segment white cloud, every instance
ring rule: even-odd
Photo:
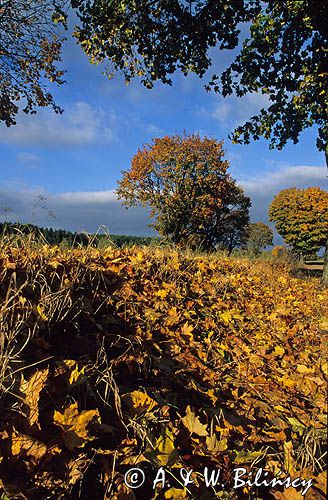
[[[117,139],[112,127],[117,123],[117,118],[114,112],[106,112],[100,108],[96,108],[83,101],[79,101],[67,107],[62,115],[56,114],[51,110],[40,110],[37,115],[20,115],[17,125],[9,128],[2,126],[0,142],[24,146],[53,147],[81,147],[93,144],[109,144]]]
[[[277,192],[279,190],[291,187],[304,187],[312,185],[318,185],[324,187],[324,184],[327,183],[327,172],[325,167],[321,166],[280,166],[274,171],[265,172],[263,175],[253,177],[240,181],[240,183],[247,192],[251,192],[253,194],[266,195],[270,195]]]
[[[124,208],[113,190],[86,192],[65,192],[53,195],[45,192],[42,188],[31,190],[25,189],[19,190],[8,189],[0,189],[0,206],[9,207],[13,210],[8,216],[11,220],[26,223],[32,223],[42,226],[50,226],[75,231],[81,231],[96,232],[100,226],[106,226],[110,233],[117,234],[150,235],[155,233],[148,226],[150,220],[146,209],[140,207]],[[41,204],[39,202],[37,212],[35,208],[40,194],[47,199]],[[55,219],[48,217],[48,210],[54,213]],[[0,213],[0,220],[5,218],[5,215]],[[47,210],[39,207],[45,204]],[[33,217],[33,211],[37,213]]]
[[[37,155],[29,152],[18,152],[16,156],[17,161],[21,164],[28,168],[32,169],[36,169],[39,167],[39,163],[41,158]]]
[[[151,124],[146,125],[145,129],[148,134],[152,134],[152,136],[159,136],[163,134],[163,130],[159,127],[156,125],[149,123]]]
[[[268,218],[268,208],[275,194],[284,189],[292,187],[303,188],[316,186],[327,190],[327,170],[325,166],[310,166],[302,165],[294,166],[277,164],[275,170],[266,171],[262,174],[244,179],[239,179],[239,184],[244,188],[245,192],[252,199],[251,217],[253,221],[262,221],[267,222]]]
[[[201,117],[208,117],[214,119],[222,126],[226,126],[230,128],[234,128],[239,125],[242,124],[252,116],[256,115],[262,108],[267,108],[270,103],[269,97],[266,95],[258,93],[250,93],[240,98],[233,96],[224,98],[219,96],[213,98],[213,106],[209,108],[204,106],[196,108],[196,114]]]
[[[23,163],[28,162],[34,162],[39,161],[40,157],[37,155],[32,153],[26,152],[19,152],[21,153],[17,153],[16,157],[18,161]]]
[[[235,163],[239,163],[241,160],[241,155],[228,150],[226,153],[226,157],[229,162],[233,164]]]
[[[148,211],[140,207],[134,207],[127,209],[121,205],[113,189],[98,191],[64,192],[57,194],[46,193],[42,188],[34,189],[13,185],[0,190],[0,206],[13,208],[13,212],[9,215],[10,219],[26,223],[33,223],[76,231],[83,231],[96,232],[100,226],[105,225],[112,234],[133,234],[138,235],[154,234],[152,230],[146,226],[150,221]],[[270,171],[264,171],[263,174],[238,180],[239,184],[243,186],[245,193],[252,199],[251,217],[252,221],[259,221],[268,222],[268,207],[272,200],[274,195],[284,188],[317,186],[327,190],[327,173],[325,167],[300,165],[296,166],[284,165],[276,165],[275,169]],[[46,205],[56,216],[55,220],[49,219],[45,210],[38,211],[38,219],[33,219],[31,214],[40,194],[47,198]]]
[[[79,203],[88,204],[99,204],[119,202],[115,193],[115,190],[104,190],[106,191],[84,192],[68,192],[57,195],[56,199],[65,203],[74,204],[81,204]]]

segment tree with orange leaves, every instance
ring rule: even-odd
[[[124,171],[122,179],[119,183],[118,194],[125,206],[140,205],[151,209],[150,215],[156,219],[152,225],[161,235],[169,237],[176,244],[186,243],[207,250],[212,250],[219,244],[226,244],[229,251],[242,242],[249,222],[249,213],[250,201],[228,172],[229,162],[224,159],[223,143],[206,137],[201,138],[199,134],[184,135],[167,136],[154,139],[152,144],[146,145],[137,152],[133,158],[130,170]]]

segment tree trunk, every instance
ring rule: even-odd
[[[326,246],[325,255],[323,272],[322,279],[322,285],[326,288],[328,288],[328,239],[327,237]]]

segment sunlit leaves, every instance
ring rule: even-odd
[[[327,290],[318,290],[318,279],[301,279],[291,276],[285,262],[241,259],[179,251],[173,248],[73,249],[46,246],[18,249],[12,245],[0,247],[0,322],[8,340],[12,331],[16,333],[11,353],[17,357],[1,375],[0,477],[8,498],[12,481],[17,491],[24,493],[28,483],[36,492],[36,496],[69,497],[85,493],[90,480],[103,497],[110,487],[112,499],[129,498],[129,490],[124,485],[124,474],[128,467],[139,467],[151,474],[161,466],[171,472],[170,485],[160,492],[145,483],[144,500],[154,500],[155,494],[165,498],[200,498],[210,494],[201,474],[194,474],[190,494],[179,481],[179,468],[202,471],[205,466],[220,469],[228,497],[234,500],[237,496],[230,483],[231,471],[236,465],[255,469],[261,464],[271,473],[292,471],[294,475],[312,477],[320,484],[325,457],[326,385],[327,362],[325,357],[323,328],[328,304]],[[48,320],[42,320],[37,308],[41,303]],[[33,333],[25,347],[27,327]],[[18,471],[24,477],[23,486],[17,481]],[[1,351],[2,359],[6,359],[8,351]],[[260,499],[260,490],[253,488]],[[19,291],[15,287],[19,276]]]
[[[124,399],[128,405],[129,404],[131,408],[135,414],[139,415],[145,412],[151,412],[157,404],[147,393],[139,391],[134,391],[125,395]]]
[[[84,446],[86,442],[95,438],[89,435],[87,428],[88,424],[96,419],[98,422],[100,418],[98,409],[94,410],[85,410],[80,412],[78,408],[78,403],[73,403],[64,410],[63,414],[55,409],[54,416],[54,423],[60,426],[65,432],[64,438],[65,444],[70,450],[74,450],[77,447]]]
[[[12,443],[11,450],[13,456],[24,456],[30,459],[33,465],[36,465],[43,457],[47,453],[47,448],[45,444],[36,439],[30,437],[26,435],[19,433],[14,429],[12,433],[11,440]]]
[[[178,455],[174,441],[174,437],[172,432],[166,427],[161,434],[156,440],[153,446],[153,450],[145,454],[146,457],[148,457],[156,463],[161,466],[165,466],[172,465],[177,461]]]
[[[30,425],[38,424],[39,412],[39,408],[38,406],[40,393],[44,387],[46,381],[49,373],[48,369],[43,370],[38,370],[32,375],[28,381],[22,379],[20,386],[20,390],[24,395],[24,401],[28,408],[29,421]]]
[[[200,436],[207,436],[208,434],[206,427],[206,426],[201,423],[198,416],[196,416],[194,412],[191,409],[189,405],[186,409],[186,414],[182,419],[183,424],[186,426],[190,433],[190,434],[194,434]]]
[[[206,443],[208,450],[212,453],[217,453],[225,451],[228,447],[227,440],[226,438],[218,439],[215,433],[208,436],[206,438]]]

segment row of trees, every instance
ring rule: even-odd
[[[103,234],[90,235],[86,233],[80,233],[68,231],[61,229],[45,228],[30,224],[26,224],[7,222],[2,222],[0,225],[0,235],[10,235],[21,234],[28,235],[32,233],[38,238],[39,237],[43,239],[51,245],[65,244],[69,247],[87,246],[87,245],[91,244],[95,246],[100,246],[104,243],[108,242],[108,236]],[[127,235],[110,235],[110,241],[120,248],[125,246],[138,245],[149,245],[159,239],[154,237]]]
[[[37,238],[39,238],[51,245],[64,245],[70,248],[75,247],[92,245],[101,247],[102,245],[107,244],[109,240],[120,248],[135,245],[146,245],[157,244],[161,242],[161,238],[157,237],[128,235],[120,235],[112,234],[109,238],[104,234],[91,235],[86,233],[81,233],[73,232],[61,229],[45,228],[30,224],[26,224],[7,222],[0,222],[0,235],[14,235],[21,234],[28,235],[32,234]],[[273,244],[273,232],[267,225],[259,222],[249,224],[248,230],[243,241],[243,247],[256,255],[267,246]]]

